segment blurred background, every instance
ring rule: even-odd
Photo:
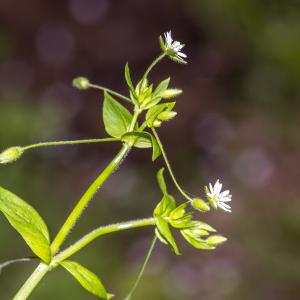
[[[228,238],[228,242],[213,251],[201,251],[193,249],[178,235],[177,240],[183,255],[176,257],[165,245],[157,245],[147,270],[134,299],[153,300],[191,300],[256,299],[279,300],[300,298],[300,202],[299,109],[300,87],[300,2],[296,0],[187,0],[183,1],[175,0],[71,0],[61,1],[39,0],[0,0],[0,150],[13,145],[26,145],[40,141],[105,137],[101,118],[102,94],[97,91],[77,91],[70,84],[75,76],[85,76],[94,82],[126,94],[126,87],[123,76],[125,62],[129,60],[135,83],[152,59],[159,54],[158,35],[171,29],[176,39],[185,43],[189,64],[184,67],[165,59],[150,76],[153,83],[172,75],[172,86],[184,89],[184,93],[178,100],[177,109],[179,116],[159,130],[162,139],[178,179],[188,191],[203,197],[203,186],[219,178],[233,194],[233,214],[218,211],[199,216]],[[18,162],[0,167],[0,185],[13,191],[34,206],[47,222],[53,237],[71,209],[90,183],[121,147],[115,144],[95,144],[28,151]],[[66,243],[67,245],[98,225],[148,216],[161,197],[154,175],[163,164],[162,159],[152,164],[150,150],[133,150],[121,167],[106,184],[90,205]],[[122,299],[131,287],[152,237],[150,228],[115,234],[99,239],[73,257],[100,276],[108,289]],[[30,299],[94,299],[79,286],[72,277],[63,270],[56,270],[47,275]],[[32,254],[4,217],[0,215],[0,262]],[[36,261],[10,266],[0,274],[0,299],[11,299],[16,291],[35,267]],[[170,188],[179,203],[183,200],[173,186],[170,181]]]

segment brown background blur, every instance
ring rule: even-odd
[[[171,29],[176,39],[186,43],[189,65],[183,66],[164,60],[150,77],[155,83],[171,75],[173,86],[185,90],[177,103],[178,117],[159,130],[179,181],[190,192],[202,196],[204,185],[219,178],[233,194],[233,214],[216,211],[202,217],[229,238],[228,242],[212,252],[198,251],[190,247],[178,235],[177,240],[184,255],[177,257],[163,245],[157,246],[147,271],[134,299],[153,300],[191,300],[256,299],[279,300],[300,298],[300,205],[299,198],[300,188],[299,89],[300,67],[300,2],[296,0],[176,0],[77,0],[61,1],[39,0],[0,0],[0,149],[15,145],[25,145],[40,141],[100,137],[105,135],[101,118],[102,94],[96,91],[78,91],[72,88],[71,81],[76,76],[85,76],[93,81],[126,94],[123,72],[125,62],[129,60],[136,82],[149,63],[159,52],[158,35]],[[0,167],[0,185],[15,192],[34,206],[47,221],[52,237],[88,185],[118,150],[119,145],[101,144],[35,150],[27,153],[17,163]],[[77,239],[84,233],[101,224],[149,216],[160,197],[154,174],[162,165],[162,161],[152,164],[149,150],[134,150],[118,171],[106,184],[82,217],[66,244]],[[123,299],[133,282],[151,238],[151,229],[120,233],[99,239],[73,258],[99,275],[109,290],[116,294],[116,299]],[[64,270],[56,270],[47,276],[30,299],[93,299]],[[4,218],[0,215],[0,262],[31,254],[21,239]],[[36,261],[8,267],[0,276],[0,299],[10,299],[34,268]],[[170,188],[179,201],[183,201],[173,187],[170,181]]]

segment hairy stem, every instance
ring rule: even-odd
[[[44,276],[49,270],[50,266],[43,263],[40,263],[33,273],[31,275],[24,284],[18,292],[13,299],[14,300],[23,300],[27,299],[34,289],[38,284]]]
[[[134,284],[132,288],[127,296],[124,300],[131,300],[132,297],[143,275],[152,253],[157,240],[157,238],[155,234],[152,240],[149,248],[145,257],[145,259],[142,266],[140,271]]]
[[[157,57],[150,65],[147,69],[145,73],[144,74],[142,79],[148,78],[147,77],[152,69],[153,69],[155,65],[161,61],[166,55],[167,54],[163,53]]]
[[[98,190],[109,177],[119,166],[130,150],[130,146],[124,144],[120,151],[104,170],[100,174],[96,179],[90,186],[86,191],[78,202],[65,222],[59,231],[57,235],[51,245],[52,255],[55,255],[58,251],[61,245],[85,209],[91,200]]]
[[[104,138],[102,139],[87,139],[79,140],[63,141],[45,142],[38,143],[22,147],[21,147],[24,151],[35,148],[42,147],[56,146],[71,145],[82,144],[95,143],[108,142],[119,141],[119,139],[115,138]]]
[[[146,226],[151,226],[155,225],[155,218],[149,218],[147,219],[143,219],[118,223],[100,227],[87,234],[75,243],[57,255],[53,259],[53,264],[56,264],[66,259],[74,254],[89,244],[94,240],[100,236],[115,232]]]
[[[89,87],[97,89],[108,92],[108,93],[128,102],[132,103],[131,99],[121,94],[109,89],[105,87],[103,87],[99,85],[89,83]]]
[[[185,191],[182,189],[177,180],[172,170],[170,163],[168,159],[165,151],[161,141],[155,129],[153,128],[152,127],[152,131],[157,141],[161,151],[166,165],[170,175],[174,183],[178,190],[187,200],[192,201],[193,199],[187,195]]]

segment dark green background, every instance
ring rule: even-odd
[[[184,255],[177,257],[163,245],[157,246],[146,274],[134,299],[153,300],[191,300],[262,299],[267,300],[300,299],[300,213],[299,193],[300,167],[299,111],[300,45],[300,2],[295,0],[187,0],[183,1],[165,0],[87,0],[54,1],[40,0],[0,0],[0,149],[15,145],[24,145],[40,141],[98,137],[104,136],[101,114],[102,94],[96,91],[77,91],[71,87],[71,80],[78,75],[86,76],[94,82],[127,93],[122,73],[125,62],[129,61],[136,81],[159,50],[157,40],[159,34],[171,29],[175,38],[186,43],[189,65],[181,66],[166,60],[161,63],[151,78],[155,83],[171,74],[174,86],[185,90],[177,105],[178,117],[159,130],[174,169],[181,183],[190,192],[202,196],[204,185],[219,178],[233,194],[233,213],[229,214],[219,211],[200,216],[229,238],[228,242],[212,252],[195,251],[178,236],[177,241]],[[92,180],[119,149],[119,145],[100,144],[35,150],[27,153],[17,163],[0,167],[0,185],[13,191],[32,204],[47,221],[52,236],[56,233],[68,213]],[[134,150],[118,171],[106,184],[90,205],[65,244],[69,244],[84,233],[101,224],[149,216],[160,196],[154,174],[162,166],[162,160],[152,165],[150,152],[146,150]],[[150,229],[119,233],[97,240],[74,258],[99,275],[109,290],[117,294],[116,299],[122,299],[130,288],[152,236]],[[55,270],[49,274],[34,293],[31,299],[93,299],[64,270]],[[1,215],[0,220],[0,262],[32,254],[18,235]],[[33,269],[35,262],[11,266],[0,275],[0,299],[10,299]],[[180,196],[170,183],[170,188],[181,202]]]

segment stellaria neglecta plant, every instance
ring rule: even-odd
[[[80,251],[98,237],[114,232],[147,226],[153,227],[153,238],[138,277],[125,300],[130,300],[142,276],[157,240],[169,246],[175,254],[179,255],[180,251],[173,236],[173,231],[179,231],[183,237],[189,244],[198,249],[210,250],[227,240],[222,236],[216,234],[216,230],[211,226],[199,220],[194,217],[196,211],[207,212],[212,208],[216,209],[220,208],[231,213],[231,209],[228,203],[232,198],[228,191],[221,192],[222,186],[218,179],[214,186],[205,187],[205,192],[208,202],[198,197],[191,197],[184,191],[176,179],[157,131],[165,123],[178,115],[174,109],[176,103],[173,99],[182,93],[181,89],[170,88],[170,78],[164,79],[155,87],[148,79],[151,70],[166,56],[176,62],[185,64],[186,55],[182,51],[184,45],[172,38],[170,31],[159,37],[161,53],[149,66],[137,84],[133,83],[128,62],[125,67],[125,78],[129,91],[128,97],[104,87],[90,83],[88,79],[81,77],[74,79],[73,86],[82,90],[93,88],[103,91],[103,120],[107,137],[100,139],[93,139],[39,143],[27,146],[10,147],[0,154],[0,163],[5,164],[16,161],[27,151],[34,148],[89,143],[117,142],[121,143],[121,149],[83,194],[53,240],[50,238],[46,223],[35,209],[29,204],[8,190],[0,187],[0,210],[15,230],[19,233],[35,255],[40,261],[37,267],[12,299],[18,300],[27,299],[44,276],[51,270],[61,267],[67,271],[89,292],[102,299],[109,299],[114,296],[107,291],[99,277],[91,271],[80,264],[70,259],[72,255]],[[157,180],[162,196],[161,201],[155,207],[151,217],[143,219],[133,220],[99,227],[88,233],[70,246],[61,250],[62,245],[96,192],[120,165],[126,156],[133,147],[152,149],[152,161],[157,160],[161,156],[176,187],[185,200],[179,204],[169,192],[164,177],[164,167],[157,172]],[[28,260],[30,258],[22,258],[0,264],[0,269],[12,263]],[[117,100],[122,100],[131,107],[132,112]]]

